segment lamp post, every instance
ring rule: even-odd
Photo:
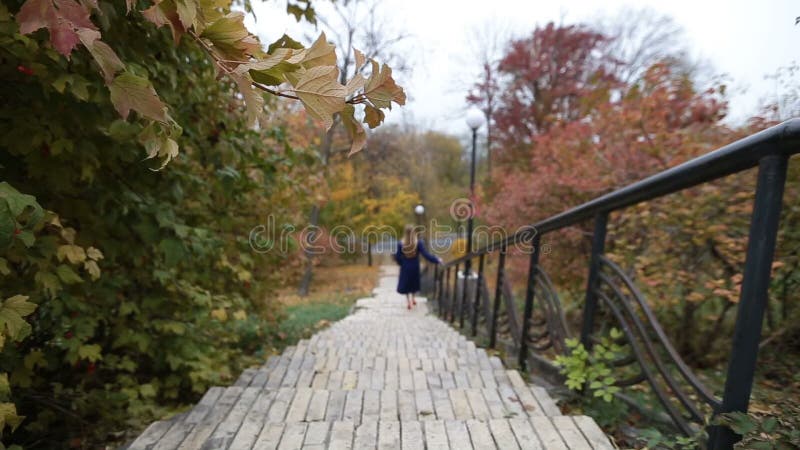
[[[425,210],[424,206],[422,204],[418,204],[414,209],[417,219],[417,225],[421,225],[421,221],[423,217]]]
[[[467,125],[472,131],[472,142],[470,172],[470,210],[467,225],[466,248],[466,254],[469,255],[472,250],[474,211],[474,206],[473,202],[475,197],[474,189],[477,139],[477,131],[484,123],[484,115],[482,111],[476,107],[472,107],[467,112],[465,120]],[[469,258],[465,261],[463,291],[460,312],[459,326],[463,329],[464,323],[464,313],[466,304],[468,285],[468,281],[471,274],[471,261]]]

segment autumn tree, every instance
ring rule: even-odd
[[[606,100],[610,89],[616,81],[612,75],[613,62],[604,57],[604,47],[608,40],[606,36],[583,25],[558,26],[551,22],[542,28],[538,28],[528,37],[513,40],[499,65],[499,70],[504,79],[502,84],[499,105],[495,113],[496,135],[502,153],[501,160],[503,164],[512,164],[519,151],[531,144],[535,136],[545,133],[554,123],[575,121],[586,115],[593,106]]]
[[[243,17],[230,2],[146,1],[3,0],[0,4],[0,73],[7,82],[0,85],[0,269],[0,314],[5,318],[0,337],[3,364],[0,417],[4,445],[19,443],[31,448],[98,447],[187,403],[191,403],[212,384],[228,383],[269,336],[277,311],[267,300],[288,259],[278,251],[267,251],[275,238],[251,235],[264,210],[272,210],[280,222],[296,222],[295,198],[304,196],[315,154],[289,144],[285,126],[262,113],[275,108],[276,98],[301,104],[311,121],[327,128],[336,115],[348,125],[348,150],[357,151],[364,145],[362,122],[355,119],[356,108],[386,109],[404,95],[385,65],[363,58],[369,71],[340,82],[334,48],[322,34],[306,49],[286,36],[265,47],[243,27]],[[290,11],[308,17],[312,11],[290,2]]]
[[[391,60],[394,67],[402,70],[406,69],[404,58],[394,50],[393,45],[406,38],[405,34],[391,32],[379,7],[379,2],[374,0],[354,0],[339,3],[335,2],[328,5],[327,10],[317,15],[319,23],[340,47],[346,50],[339,63],[340,82],[345,84],[350,72],[355,73],[364,70],[378,71],[378,68],[365,66],[367,60],[378,58]],[[337,136],[346,131],[349,136],[353,134],[353,125],[344,121],[344,130],[339,130],[338,117],[334,117],[334,124],[324,131],[319,147],[319,152],[323,182],[319,186],[326,188],[333,159],[342,159],[342,153],[349,155],[353,150],[342,152],[342,145],[337,146]],[[299,286],[298,291],[301,296],[307,295],[312,282],[314,259],[310,253],[306,253],[306,264]],[[365,108],[363,122],[373,129],[383,122],[385,115],[381,109],[369,105]],[[308,222],[311,227],[320,226],[320,209],[324,204],[316,203],[311,206]],[[366,144],[366,135],[362,129],[355,129],[358,133],[360,146]],[[392,78],[392,69],[385,69],[381,76]],[[400,104],[405,103],[405,95],[398,96],[393,99]]]

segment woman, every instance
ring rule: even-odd
[[[398,244],[397,250],[395,254],[395,259],[400,266],[400,270],[397,291],[402,294],[406,294],[407,302],[407,308],[410,310],[412,306],[416,306],[415,293],[420,290],[420,266],[419,255],[421,254],[429,261],[435,264],[442,263],[441,259],[429,253],[422,242],[418,238],[414,225],[406,225],[404,229],[403,238]]]

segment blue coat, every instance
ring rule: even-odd
[[[397,249],[394,258],[400,266],[400,270],[397,291],[402,294],[415,293],[420,291],[420,264],[419,255],[423,256],[429,261],[433,263],[438,263],[438,258],[428,252],[421,240],[419,240],[417,246],[417,254],[413,257],[409,258],[404,255],[402,251],[402,243],[398,241]]]

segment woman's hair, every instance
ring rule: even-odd
[[[417,253],[418,240],[417,233],[414,226],[409,224],[404,227],[402,242],[402,251],[403,255],[409,258],[416,257]]]

